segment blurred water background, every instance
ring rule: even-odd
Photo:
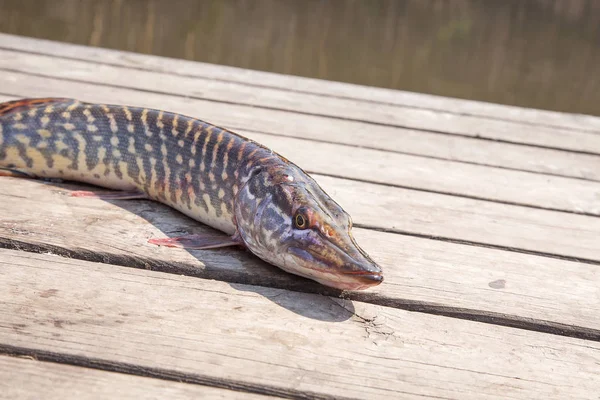
[[[254,69],[455,97],[562,111],[600,115],[600,0],[0,0],[0,31],[29,36]]]

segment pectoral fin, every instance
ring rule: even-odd
[[[209,249],[233,246],[239,246],[243,245],[241,241],[234,238],[219,234],[213,234],[208,233],[204,234],[191,235],[162,239],[149,239],[149,243],[161,246],[180,248],[191,250]]]

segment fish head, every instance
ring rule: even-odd
[[[238,234],[250,251],[266,261],[279,267],[288,272],[308,278],[330,287],[346,290],[360,290],[380,284],[383,280],[382,270],[357,244],[352,234],[352,221],[348,213],[329,197],[317,183],[300,169],[287,168],[275,171],[263,170],[253,175],[239,191],[236,199],[235,214]]]

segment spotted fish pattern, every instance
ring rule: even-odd
[[[232,218],[233,200],[241,186],[256,166],[263,166],[285,161],[270,150],[246,138],[202,121],[173,113],[143,108],[88,104],[69,99],[35,99],[5,103],[0,109],[0,165],[40,177],[51,177],[85,182],[113,189],[128,190],[138,189],[153,199],[164,203],[229,234],[235,233]]]
[[[315,254],[308,254],[306,249],[329,256],[328,263],[350,271],[347,275],[368,276],[360,282],[366,287],[382,281],[378,268],[356,244],[349,234],[351,223],[347,214],[301,169],[273,151],[247,138],[200,120],[174,113],[146,108],[84,103],[73,99],[48,98],[44,99],[26,99],[0,104],[0,168],[40,178],[58,178],[89,183],[111,189],[142,192],[149,198],[166,204],[197,220],[236,237],[256,255],[291,272],[318,280],[331,286],[338,286],[334,272],[326,279],[317,279],[324,272],[312,266],[324,262]],[[359,268],[354,260],[358,258],[364,263]],[[299,220],[307,223],[298,226]]]

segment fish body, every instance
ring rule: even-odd
[[[266,147],[244,137],[197,119],[169,112],[145,108],[83,103],[75,99],[26,99],[0,104],[0,168],[40,178],[56,178],[82,182],[117,190],[142,193],[146,196],[176,209],[192,218],[224,232],[261,258],[287,271],[316,280],[326,285],[343,289],[362,289],[380,283],[382,279],[381,270],[358,246],[352,237],[350,217],[300,168]]]

